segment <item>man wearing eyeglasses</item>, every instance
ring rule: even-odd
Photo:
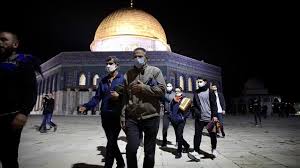
[[[124,97],[124,107],[122,113],[121,121],[122,127],[124,127],[126,131],[127,139],[126,153],[127,163],[127,167],[132,168],[137,168],[137,150],[139,146],[139,140],[140,134],[144,133],[144,159],[143,168],[153,168],[155,163],[155,155],[156,139],[159,127],[160,98],[164,96],[166,87],[165,81],[162,73],[160,69],[156,67],[147,64],[148,58],[146,55],[146,50],[143,48],[136,48],[133,52],[133,58],[134,64],[133,68],[128,71],[124,76],[125,80]]]
[[[106,60],[106,66],[105,71],[106,69],[107,75],[100,81],[95,95],[90,101],[79,108],[79,111],[82,112],[95,108],[98,103],[102,100],[101,107],[101,113],[102,125],[104,129],[107,138],[106,153],[105,164],[104,168],[112,168],[113,164],[115,158],[117,162],[117,168],[124,168],[125,164],[118,146],[117,142],[119,133],[121,129],[120,122],[120,116],[122,108],[122,98],[123,92],[124,76],[120,73],[118,71],[119,64],[119,60],[114,56],[109,56]]]

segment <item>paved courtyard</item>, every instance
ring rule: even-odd
[[[226,138],[218,138],[218,142],[217,146],[218,154],[217,158],[213,159],[199,155],[195,156],[200,158],[200,162],[191,161],[184,152],[182,159],[176,159],[172,152],[177,149],[174,145],[175,141],[174,130],[170,126],[168,137],[170,143],[167,148],[160,148],[159,144],[162,138],[161,133],[161,126],[159,131],[156,150],[155,168],[203,168],[207,167],[212,168],[236,168],[240,167],[247,168],[252,168],[256,167],[265,168],[269,167],[273,168],[300,167],[300,118],[293,117],[289,118],[279,119],[275,117],[263,121],[262,127],[254,127],[253,116],[226,116],[225,121],[225,126]],[[52,130],[45,134],[39,132],[35,129],[41,122],[41,116],[30,116],[29,120],[23,132],[19,152],[19,162],[21,168],[101,168],[105,164],[101,160],[103,159],[105,151],[106,140],[103,128],[101,126],[101,120],[99,116],[54,116],[54,120],[58,125],[58,129],[55,133]],[[184,136],[188,143],[193,147],[193,143],[194,127],[193,120],[188,120],[187,124],[184,131]],[[202,139],[201,148],[204,151],[210,153],[210,141],[209,137],[204,135]],[[122,152],[125,151],[126,142],[124,133],[121,132],[118,143]],[[138,149],[138,157],[139,167],[142,167],[143,157],[143,146]],[[123,157],[126,161],[126,155],[124,153]]]

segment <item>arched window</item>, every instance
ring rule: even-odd
[[[192,91],[192,80],[189,76],[188,81],[188,91]]]
[[[99,76],[98,74],[95,74],[93,78],[93,85],[96,86],[98,82]]]
[[[179,79],[179,85],[182,89],[183,91],[184,89],[184,80],[183,76],[180,76]]]
[[[79,80],[79,85],[81,86],[85,86],[86,84],[86,78],[85,74],[81,74]]]

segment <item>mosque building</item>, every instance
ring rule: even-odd
[[[94,95],[96,90],[98,81],[105,76],[105,68],[106,64],[105,59],[109,56],[116,56],[120,61],[120,67],[119,72],[124,73],[133,66],[133,59],[132,51],[138,47],[146,48],[149,59],[148,63],[161,69],[166,81],[172,83],[175,88],[179,86],[183,88],[186,95],[191,98],[193,92],[197,89],[196,81],[198,76],[206,77],[209,81],[218,83],[219,87],[222,88],[221,68],[217,66],[182,55],[172,52],[171,47],[167,42],[167,38],[164,30],[161,24],[151,15],[144,11],[132,8],[123,8],[115,11],[109,15],[101,22],[96,31],[94,39],[90,45],[90,51],[62,52],[41,65],[44,77],[38,76],[38,98],[32,114],[41,114],[42,96],[48,93],[52,93],[56,102],[55,105],[54,114],[65,115],[77,114],[77,107],[86,102]],[[99,113],[99,106],[94,110]]]

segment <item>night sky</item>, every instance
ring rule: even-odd
[[[222,67],[223,73],[223,86],[226,97],[232,97],[240,94],[244,83],[248,78],[255,77],[262,80],[271,93],[278,94],[287,99],[300,101],[300,82],[296,81],[300,79],[298,73],[299,61],[296,61],[296,56],[300,56],[296,46],[298,39],[295,30],[300,18],[296,18],[295,4],[280,4],[256,2],[251,1],[245,2],[220,3],[215,1],[210,3],[197,1],[187,0],[175,2],[168,0],[136,0],[134,6],[151,14],[160,22],[166,32],[167,38],[173,52],[184,55]],[[21,51],[32,54],[40,58],[44,62],[62,51],[89,51],[89,46],[93,39],[95,31],[100,23],[107,15],[116,10],[125,7],[129,7],[129,0],[87,0],[80,2],[71,1],[55,2],[50,1],[36,2],[25,1],[28,4],[20,4],[16,1],[5,4],[1,3],[1,29],[12,29],[20,34],[22,42]]]

